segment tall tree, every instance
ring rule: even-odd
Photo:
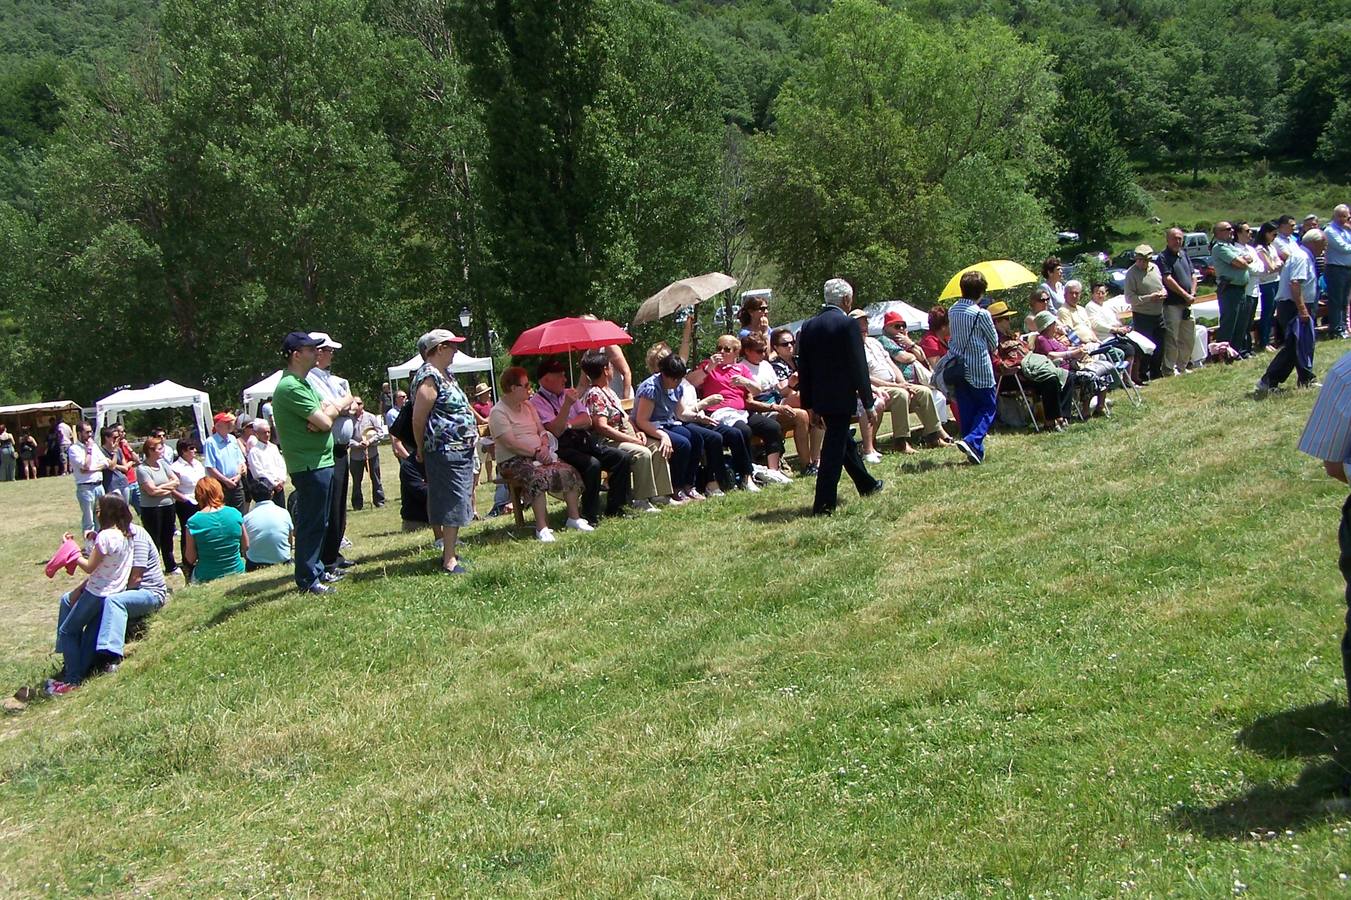
[[[1072,67],[1061,79],[1061,98],[1050,136],[1064,161],[1049,180],[1051,203],[1060,223],[1078,231],[1090,242],[1105,241],[1108,221],[1140,204],[1141,196],[1135,185],[1125,150],[1113,125],[1107,103],[1085,80],[1081,72]]]
[[[862,297],[931,297],[953,271],[985,255],[1025,251],[1029,238],[1041,247],[1051,232],[1045,211],[1027,186],[1027,175],[1050,165],[1054,157],[1044,138],[1044,126],[1056,94],[1047,56],[1002,26],[981,19],[940,28],[920,25],[872,0],[841,0],[815,24],[803,64],[782,90],[774,107],[779,131],[757,137],[752,162],[752,229],[759,246],[778,264],[781,274],[802,293],[815,292],[823,279],[837,274],[852,278]],[[994,201],[1008,218],[997,221],[984,213]]]

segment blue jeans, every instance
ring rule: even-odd
[[[79,684],[87,673],[95,654],[100,618],[104,605],[104,598],[80,589],[73,605],[71,601],[74,591],[62,597],[58,612],[55,650],[63,655],[64,661],[63,681],[70,684]]]
[[[675,423],[661,426],[666,433],[672,445],[672,453],[668,461],[673,487],[678,490],[688,489],[695,486],[700,461],[703,454],[703,441],[701,435],[691,432],[682,424]]]
[[[324,571],[321,555],[328,525],[330,501],[334,471],[331,467],[291,473],[294,501],[293,517],[295,538],[295,581],[300,590],[307,590],[318,582]]]
[[[1259,320],[1259,343],[1263,349],[1271,344],[1275,331],[1274,318],[1277,292],[1279,287],[1279,281],[1273,281],[1259,286],[1261,316]]]
[[[973,388],[963,379],[959,379],[955,391],[955,396],[959,409],[962,431],[962,438],[982,461],[985,455],[984,440],[995,419],[996,407],[996,388]]]
[[[96,649],[119,656],[123,655],[126,627],[129,620],[143,617],[159,610],[164,603],[157,595],[147,590],[128,590],[107,596],[104,600],[102,618],[97,634]]]
[[[731,454],[733,471],[738,481],[750,477],[753,470],[753,463],[748,442],[743,433],[736,428],[728,425],[719,424],[715,429],[718,435],[722,438],[724,446]],[[730,481],[724,483],[725,471],[725,467],[723,473],[714,472],[720,486],[726,490],[732,486]]]
[[[1348,297],[1348,292],[1351,288],[1351,267],[1340,265],[1326,265],[1324,271],[1328,297],[1327,304],[1327,315],[1329,327],[1329,336],[1340,336],[1346,334],[1346,320]]]
[[[76,499],[80,506],[81,518],[81,536],[91,531],[97,531],[96,508],[98,499],[105,495],[104,489],[101,483],[76,484]]]
[[[702,461],[698,450],[692,453],[693,459],[691,464],[695,479],[694,487],[702,489],[710,479],[716,481],[720,486],[728,484],[723,438],[719,432],[712,428],[692,423],[682,423],[680,427],[692,436],[697,436],[702,446]]]

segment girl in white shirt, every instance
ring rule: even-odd
[[[48,693],[64,694],[80,685],[92,662],[105,598],[125,590],[132,566],[131,528],[132,518],[129,506],[119,494],[108,494],[99,499],[97,508],[98,532],[88,556],[80,555],[77,566],[89,576],[82,585],[62,598],[58,619],[56,649],[64,658],[63,681],[48,682]],[[73,536],[67,533],[66,538],[72,540]]]

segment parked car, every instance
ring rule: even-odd
[[[1056,235],[1058,243],[1062,245],[1078,243],[1081,238],[1078,232],[1070,230],[1058,231]]]
[[[1107,271],[1106,276],[1108,292],[1109,296],[1115,296],[1124,293],[1124,283],[1129,266],[1113,268]]]
[[[1200,281],[1204,283],[1214,283],[1216,279],[1216,271],[1211,258],[1208,254],[1203,256],[1195,256],[1190,259],[1197,274],[1198,273]]]
[[[1183,239],[1183,253],[1194,260],[1200,257],[1210,257],[1210,237],[1204,232],[1186,232]]]
[[[1110,263],[1114,268],[1123,270],[1129,268],[1134,262],[1134,248],[1129,248],[1119,253],[1111,259]]]

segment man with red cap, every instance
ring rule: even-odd
[[[225,503],[243,513],[246,501],[243,481],[247,470],[244,450],[232,433],[236,417],[228,410],[215,414],[213,421],[213,431],[203,447],[204,462],[208,473],[219,483],[223,493]]]

